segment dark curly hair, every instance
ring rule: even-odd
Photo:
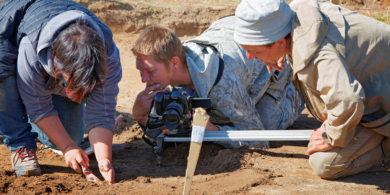
[[[74,92],[74,94],[79,93],[83,97],[89,94],[98,86],[104,85],[106,81],[106,62],[107,56],[105,51],[103,39],[100,37],[99,33],[86,24],[84,21],[79,21],[72,23],[63,29],[57,36],[52,44],[52,56],[54,63],[53,76],[57,79],[62,79],[61,74],[66,73],[70,78],[66,81],[70,91]]]

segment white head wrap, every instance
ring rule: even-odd
[[[290,8],[288,4],[283,0],[243,0],[238,6],[235,13],[236,17],[234,39],[238,43],[244,45],[266,45],[277,41],[285,37],[289,33],[291,32],[291,21],[295,14]]]

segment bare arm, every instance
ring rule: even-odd
[[[113,132],[105,128],[101,127],[96,127],[92,129],[91,129],[89,133],[89,137],[91,145],[94,149],[97,161],[98,161],[105,158],[111,161],[112,159],[112,148]]]
[[[91,129],[89,133],[89,137],[91,145],[93,148],[95,153],[96,159],[97,160],[99,165],[99,169],[101,173],[107,182],[108,181],[110,184],[115,182],[115,172],[113,167],[111,163],[112,159],[112,148],[113,132],[105,128],[101,127],[96,127],[92,129]]]
[[[50,115],[39,120],[36,124],[57,146],[64,154],[66,163],[78,173],[82,173],[81,168],[80,170],[79,164],[86,168],[89,166],[89,160],[85,152],[75,145],[75,144],[66,131],[57,115]]]
[[[57,146],[63,153],[66,148],[74,143],[64,128],[59,118],[55,115],[51,115],[43,118],[36,123],[36,124]]]

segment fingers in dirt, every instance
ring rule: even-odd
[[[110,170],[104,173],[106,176],[105,180],[110,184],[113,184],[114,182],[115,174],[111,168]]]
[[[109,182],[111,184],[113,184],[114,183],[115,173],[113,169],[110,169],[109,172],[109,177],[110,175]]]
[[[102,174],[106,181],[110,183],[111,184],[115,182],[113,181],[115,177],[115,172],[112,166],[113,165],[102,165],[101,167],[100,165],[100,170]]]
[[[77,159],[73,159],[72,161],[71,159],[71,168],[73,169],[78,173],[82,173],[82,171],[77,161],[75,160]]]
[[[76,157],[76,159],[78,163],[79,164],[85,169],[89,167],[89,160],[85,153],[81,153],[80,155]]]

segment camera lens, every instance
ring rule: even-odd
[[[173,125],[178,125],[180,121],[179,114],[176,110],[167,110],[164,114],[162,120],[163,118],[163,120],[166,124]]]
[[[167,105],[166,110],[164,113],[162,117],[162,119],[166,127],[170,130],[172,130],[176,128],[180,123],[181,118],[183,114],[183,105],[178,102],[174,101],[172,101]]]

